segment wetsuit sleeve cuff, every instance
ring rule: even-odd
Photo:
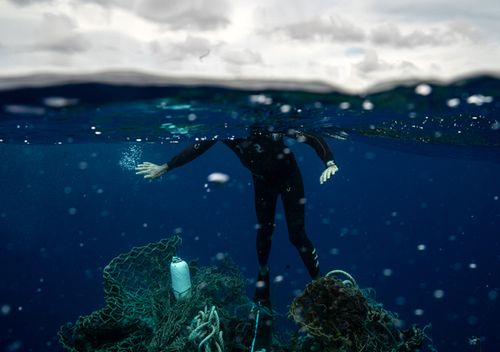
[[[336,164],[333,160],[329,160],[331,161],[326,162],[326,166],[330,167],[331,166],[336,165]]]

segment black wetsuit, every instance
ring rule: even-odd
[[[297,249],[311,277],[316,279],[320,273],[318,258],[316,251],[305,231],[305,201],[302,177],[294,156],[283,140],[284,136],[306,143],[315,149],[317,154],[325,164],[329,161],[333,161],[333,155],[327,144],[322,138],[309,134],[292,131],[286,134],[262,133],[253,133],[248,137],[223,140],[222,142],[236,154],[244,166],[250,170],[253,178],[255,194],[255,207],[258,220],[257,243],[258,260],[261,267],[267,266],[270,251],[275,218],[275,209],[278,196],[282,197],[290,240]],[[167,163],[170,170],[183,165],[198,157],[215,144],[217,140],[201,141],[184,150]]]

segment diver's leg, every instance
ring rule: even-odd
[[[289,234],[289,238],[292,243],[297,249],[311,277],[315,279],[320,276],[320,272],[318,256],[314,247],[307,235],[305,229],[305,200],[303,183],[300,171],[297,167],[289,173],[289,177],[284,184],[281,193],[284,206],[287,225]]]
[[[264,179],[254,176],[255,206],[257,218],[257,236],[256,243],[259,266],[259,270],[254,298],[255,302],[260,302],[265,305],[270,306],[270,285],[268,261],[271,248],[272,236],[275,225],[275,211],[278,193],[275,187]]]
[[[264,180],[254,176],[255,207],[257,218],[257,236],[256,243],[260,270],[263,274],[268,271],[267,267],[270,251],[271,250],[272,236],[275,225],[275,212],[278,194],[278,191],[270,184]]]
[[[256,241],[259,265],[259,270],[253,299],[257,309],[255,314],[259,314],[258,325],[258,333],[256,341],[256,348],[259,350],[263,349],[270,351],[272,343],[272,331],[273,319],[271,307],[270,290],[270,275],[268,263],[272,240],[272,236],[275,225],[275,211],[278,194],[278,190],[270,183],[261,178],[254,176],[255,206],[257,217],[257,241]]]

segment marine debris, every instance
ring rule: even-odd
[[[260,323],[253,304],[246,295],[245,280],[237,266],[227,258],[219,266],[199,267],[194,263],[189,263],[192,279],[192,293],[189,299],[177,300],[172,290],[170,272],[168,266],[182,241],[177,235],[168,239],[136,248],[113,259],[103,270],[105,301],[104,307],[63,326],[58,333],[62,347],[71,352],[248,352],[254,349],[257,335],[266,336],[266,324]],[[287,339],[273,335],[271,349],[265,352],[306,352],[314,351],[337,352],[417,352],[425,339],[424,331],[415,326],[403,331],[397,327],[395,315],[385,309],[370,296],[369,291],[360,289],[352,277],[342,271],[335,271],[309,284],[301,295],[295,298],[290,307],[289,316],[299,325],[295,332],[287,332]],[[272,319],[278,316],[271,312],[261,311]]]
[[[104,307],[88,315],[80,317],[74,324],[68,323],[59,330],[59,339],[65,350],[73,352],[105,352],[126,351],[135,352],[198,351],[199,345],[216,347],[211,351],[218,352],[215,342],[198,341],[197,334],[193,335],[193,341],[189,340],[192,320],[201,311],[205,312],[205,307],[212,307],[205,318],[217,329],[221,332],[226,328],[235,326],[248,317],[243,315],[235,315],[236,308],[249,303],[245,293],[245,282],[243,276],[235,265],[227,259],[218,267],[197,267],[194,262],[189,264],[193,277],[193,291],[190,300],[176,300],[171,288],[170,272],[168,265],[181,242],[179,237],[175,236],[165,240],[136,248],[113,259],[104,269],[103,276],[106,303]],[[237,341],[233,333],[227,333],[231,340],[223,342],[222,334],[217,331],[218,336],[216,340],[220,348],[229,351],[240,351],[232,348],[235,344],[244,346],[247,341]],[[198,331],[202,337],[202,327]]]
[[[340,279],[333,275],[329,275],[311,282],[300,296],[294,299],[290,307],[289,316],[300,325],[304,335],[294,337],[292,345],[292,351],[300,351],[313,350],[329,352],[357,352],[366,351],[389,352],[402,352],[419,351],[425,337],[424,331],[415,326],[402,332],[397,326],[397,317],[370,297],[370,290],[361,290],[351,276],[344,272],[338,271],[333,274],[343,274],[348,279]]]
[[[200,310],[197,316],[193,320],[190,327],[191,329],[188,340],[198,345],[198,351],[203,352],[210,352],[214,351],[219,352],[223,352],[224,348],[223,333],[220,329],[220,323],[218,314],[215,306],[212,306],[210,310],[205,306],[204,310]]]

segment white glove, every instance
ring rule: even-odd
[[[322,184],[325,182],[339,170],[339,169],[336,164],[332,161],[328,161],[327,164],[328,167],[325,170],[321,175],[320,178],[320,184]]]
[[[142,163],[137,165],[135,169],[137,175],[144,175],[145,180],[146,179],[152,179],[157,178],[161,176],[166,172],[168,171],[168,164],[159,165],[152,163],[148,162],[144,162]]]

